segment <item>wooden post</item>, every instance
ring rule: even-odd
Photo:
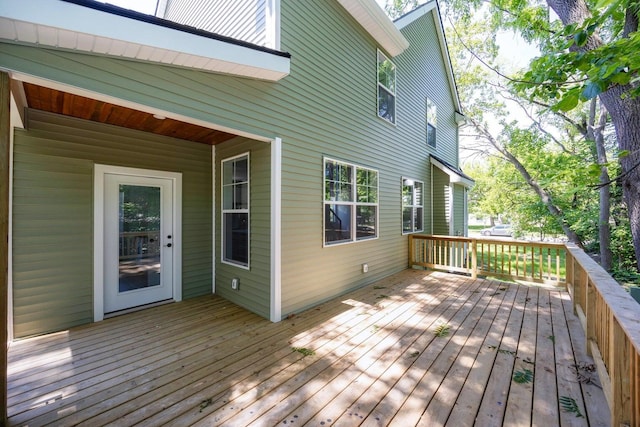
[[[611,382],[611,426],[630,426],[632,416],[631,393],[630,343],[616,318],[611,315],[610,324],[610,361],[609,374]]]
[[[411,268],[413,267],[414,246],[414,242],[413,235],[409,235],[409,246],[408,263],[408,267]]]
[[[573,308],[574,314],[578,314],[577,307],[580,305],[582,289],[581,290],[582,282],[582,277],[585,273],[579,265],[578,268],[573,270],[573,282],[574,280],[573,287]]]
[[[8,73],[0,71],[0,320],[0,340],[3,344],[3,349],[0,353],[0,368],[1,372],[0,381],[0,425],[6,425],[7,413],[7,369],[8,347],[8,229],[9,203],[10,138],[10,81]]]
[[[596,329],[596,324],[597,320],[596,315],[596,305],[597,293],[595,287],[588,282],[587,281],[586,296],[586,305],[583,309],[586,319],[585,336],[586,334],[586,348],[588,356],[593,356],[591,342],[597,342]]]
[[[478,269],[477,268],[478,257],[477,256],[477,241],[476,239],[472,239],[471,244],[471,251],[472,263],[471,270],[472,278],[475,279],[477,278]]]

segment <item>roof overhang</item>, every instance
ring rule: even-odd
[[[271,81],[278,81],[290,73],[290,55],[286,53],[171,23],[165,20],[105,4],[83,0],[1,0],[0,5],[0,38],[13,42],[163,64]]]
[[[337,0],[351,15],[376,41],[387,53],[393,57],[403,52],[410,45],[406,39],[396,27],[386,14],[374,0]]]
[[[475,185],[475,181],[470,177],[465,174],[459,169],[448,163],[443,160],[431,155],[430,158],[430,163],[448,175],[451,183],[458,184],[463,186],[467,188],[471,188]]]
[[[436,0],[432,0],[428,2],[399,18],[394,22],[396,27],[401,30],[420,18],[430,13],[434,21],[441,51],[446,70],[456,112],[456,122],[460,125],[466,120],[465,116],[461,113],[462,109],[458,93],[449,52],[448,49],[444,30],[439,9]]]

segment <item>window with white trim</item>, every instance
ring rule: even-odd
[[[423,231],[423,197],[424,183],[422,182],[407,178],[402,178],[402,230],[403,234],[419,232]]]
[[[222,161],[222,262],[249,268],[249,194],[250,188],[249,153],[227,159]]]
[[[378,210],[378,171],[353,164],[326,158],[324,158],[324,246],[370,239],[377,237]]]
[[[426,126],[427,144],[432,147],[436,148],[436,135],[437,113],[437,108],[436,104],[432,102],[428,97],[426,103]]]
[[[377,95],[378,116],[395,124],[396,120],[396,67],[379,49],[377,52]]]

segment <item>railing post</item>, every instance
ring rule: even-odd
[[[609,368],[609,372],[611,384],[611,426],[631,426],[631,391],[630,348],[630,344],[622,328],[619,324],[616,318],[612,315],[610,322],[610,357],[611,365]]]
[[[585,333],[586,337],[586,348],[588,356],[593,356],[591,341],[597,342],[596,329],[597,314],[596,313],[596,290],[587,280],[586,297],[586,305],[583,309],[586,319]]]
[[[573,308],[574,314],[578,314],[577,308],[581,300],[580,296],[582,291],[581,289],[582,279],[582,274],[585,273],[581,268],[577,268],[579,269],[574,269],[573,274]]]
[[[472,259],[471,272],[472,278],[475,279],[477,278],[477,241],[474,237],[471,242],[471,255]]]
[[[409,246],[408,263],[408,267],[411,268],[413,267],[414,255],[414,242],[413,235],[409,235]]]

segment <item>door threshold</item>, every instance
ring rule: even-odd
[[[130,313],[158,306],[169,304],[176,301],[173,299],[169,299],[165,300],[129,308],[108,313],[104,313],[104,319],[110,318]]]

